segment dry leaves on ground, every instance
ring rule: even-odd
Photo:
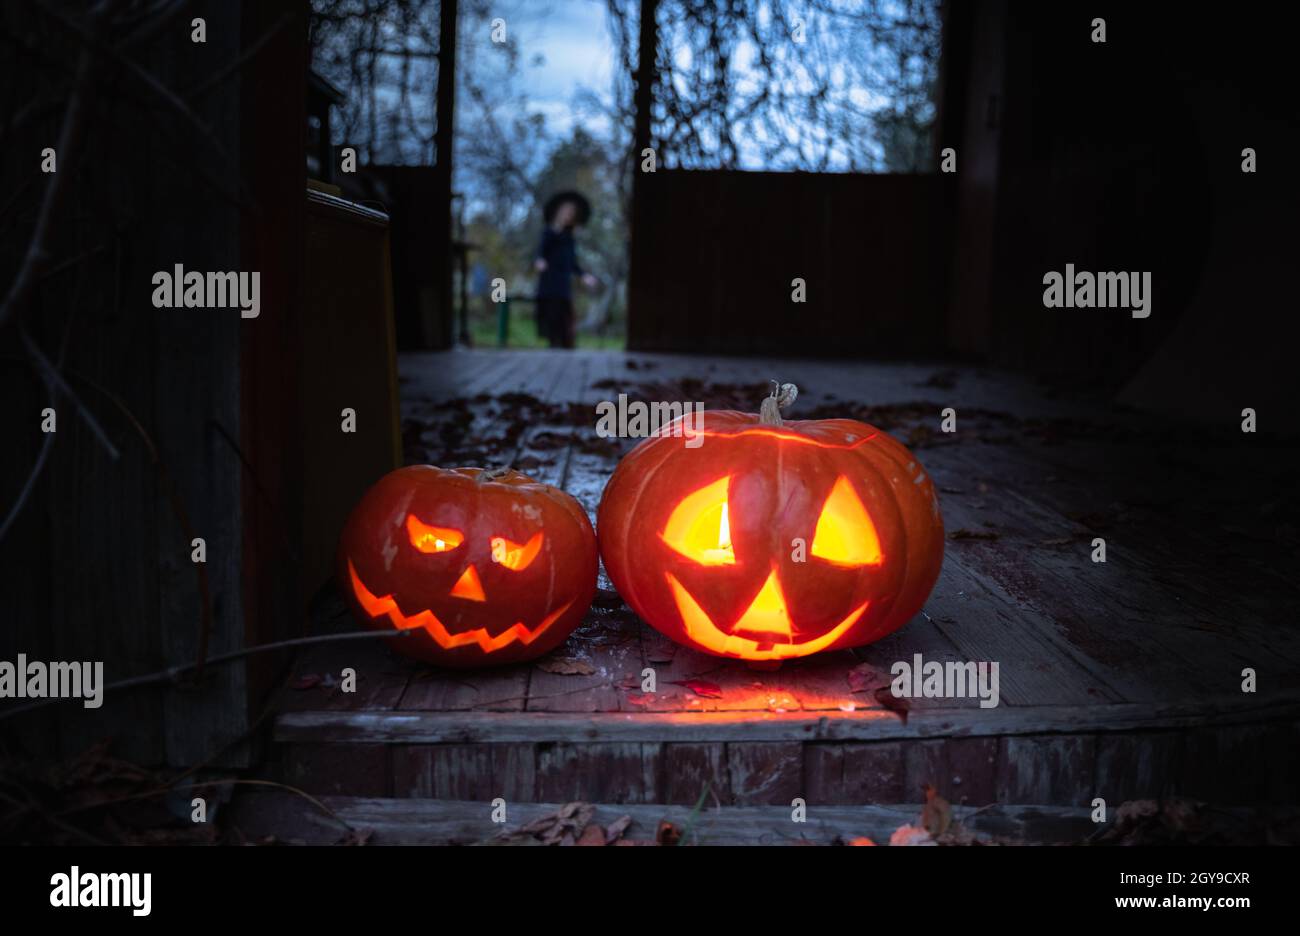
[[[719,699],[723,697],[723,693],[721,687],[714,683],[705,680],[689,679],[680,681],[674,681],[670,684],[681,686],[688,689],[700,697],[708,699]]]
[[[624,815],[605,826],[595,821],[596,805],[577,800],[564,805],[554,812],[538,818],[517,829],[500,833],[491,841],[496,844],[519,845],[567,845],[590,846],[625,845],[665,845],[676,844],[681,834],[677,827],[665,820],[660,822],[654,840],[629,840],[624,837],[632,823],[631,816]]]
[[[995,541],[1000,538],[1000,534],[994,531],[983,530],[979,531],[963,528],[952,531],[949,535],[949,538],[955,541],[970,540],[976,540]]]
[[[561,675],[593,675],[596,671],[594,665],[585,660],[567,657],[549,657],[537,662],[538,668],[549,673]]]

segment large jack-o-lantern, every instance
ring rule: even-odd
[[[394,644],[402,652],[433,663],[455,667],[503,664],[535,658],[559,645],[580,622],[594,595],[598,562],[595,535],[583,509],[572,496],[512,470],[485,471],[477,468],[440,469],[432,466],[411,466],[388,473],[366,493],[345,524],[338,555],[338,578],[359,621],[372,628],[416,631]]]
[[[604,491],[597,524],[601,553],[609,576],[621,595],[645,621],[675,641],[718,656],[773,661],[869,643],[901,627],[920,610],[937,578],[943,555],[943,529],[933,484],[913,455],[887,434],[854,420],[783,421],[779,408],[796,390],[787,384],[764,403],[761,416],[731,411],[705,412],[699,447],[687,445],[674,424],[640,444],[621,461]]]

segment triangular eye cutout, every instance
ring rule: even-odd
[[[730,531],[728,507],[728,485],[731,476],[727,476],[684,497],[673,510],[661,535],[666,544],[685,557],[706,566],[728,565],[736,562]]]
[[[840,475],[823,507],[818,520],[811,550],[812,555],[838,565],[854,567],[866,565],[879,565],[883,559],[877,531],[872,520],[847,477]]]
[[[407,514],[406,526],[411,544],[421,553],[438,553],[450,551],[460,546],[463,541],[463,535],[460,530],[426,525],[413,514]]]
[[[518,544],[502,536],[493,537],[490,541],[493,561],[512,571],[522,571],[530,565],[539,553],[543,540],[543,533],[537,532],[524,544]]]

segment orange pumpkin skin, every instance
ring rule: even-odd
[[[594,595],[598,563],[595,535],[584,510],[571,495],[514,471],[489,472],[474,468],[444,469],[425,465],[400,468],[383,477],[363,496],[345,524],[338,551],[338,579],[358,621],[374,629],[415,631],[393,645],[403,653],[438,665],[461,668],[512,663],[535,658],[560,645],[581,621]]]
[[[688,448],[674,423],[624,456],[607,485],[598,511],[597,528],[604,566],[619,593],[646,622],[677,642],[717,656],[773,661],[870,643],[900,628],[920,610],[936,581],[943,557],[943,528],[933,484],[909,450],[883,432],[854,420],[785,421],[779,426],[764,424],[756,414],[711,410],[703,415],[701,445]]]

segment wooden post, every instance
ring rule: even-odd
[[[638,296],[638,265],[635,250],[635,241],[638,232],[645,229],[648,207],[646,174],[641,171],[644,151],[652,145],[652,126],[651,117],[657,46],[657,0],[641,0],[640,7],[638,62],[634,76],[635,90],[634,146],[632,154],[632,195],[629,256],[628,291],[628,348],[636,347],[638,316],[641,312]]]
[[[439,228],[439,251],[435,261],[439,269],[437,334],[432,336],[437,347],[450,347],[453,341],[452,263],[451,248],[452,233],[451,222],[455,86],[455,56],[457,32],[457,0],[441,0],[438,58],[439,65],[436,92],[435,169],[437,173],[437,188],[440,201],[438,222]]]

